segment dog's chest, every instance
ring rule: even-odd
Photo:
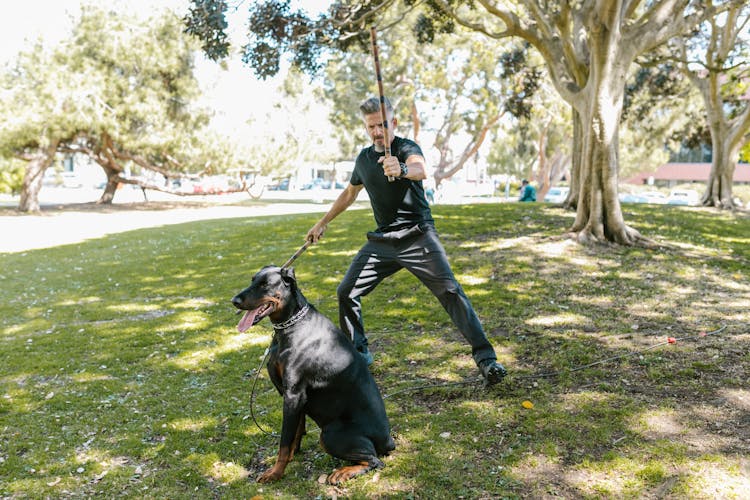
[[[280,345],[277,367],[277,371],[287,387],[297,387],[304,386],[312,388],[319,388],[344,375],[355,361],[353,350],[342,349],[340,345],[332,339],[316,338],[309,338],[301,342],[287,342]]]

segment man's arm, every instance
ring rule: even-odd
[[[364,185],[354,185],[349,183],[339,196],[333,203],[329,211],[307,232],[306,240],[317,243],[324,233],[327,228],[328,223],[353,204]]]

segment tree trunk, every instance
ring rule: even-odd
[[[625,224],[617,194],[617,128],[614,123],[617,119],[613,116],[612,109],[599,109],[590,117],[584,136],[582,165],[576,219],[570,231],[575,239],[582,242],[613,242],[625,245],[633,245],[640,242],[642,238],[639,233]]]
[[[546,151],[547,145],[547,138],[549,123],[541,129],[538,145],[538,161],[537,172],[535,176],[537,181],[537,199],[542,201],[549,190],[551,186],[550,179],[551,163],[547,157]]]
[[[107,182],[100,198],[97,202],[97,204],[112,204],[117,188],[120,182],[120,178],[119,171],[103,166],[102,167],[107,177]]]
[[[582,126],[582,144],[576,219],[570,230],[570,236],[581,242],[610,242],[626,245],[651,245],[650,240],[642,237],[639,232],[625,224],[618,196],[618,152],[619,122],[622,112],[625,81],[630,58],[623,51],[616,22],[603,22],[591,29],[591,64],[588,82],[574,103]],[[605,10],[603,20],[614,14]]]
[[[23,182],[18,209],[23,212],[40,212],[40,207],[38,198],[42,185],[43,178],[47,168],[53,163],[58,143],[58,141],[54,141],[48,147],[39,149],[30,159],[25,170]]]
[[[500,113],[488,118],[479,131],[477,131],[466,146],[461,156],[458,160],[451,163],[448,159],[451,152],[448,146],[450,137],[448,135],[442,145],[438,145],[438,139],[436,138],[435,144],[441,152],[440,161],[435,169],[434,176],[437,186],[443,180],[451,177],[461,170],[470,159],[481,147],[484,142],[489,131],[494,127],[504,113]],[[450,157],[452,161],[452,153]]]
[[[722,209],[731,209],[735,207],[732,194],[733,178],[735,167],[743,141],[744,130],[747,126],[750,109],[750,104],[741,115],[731,120],[727,119],[724,108],[725,104],[721,94],[720,74],[712,73],[704,80],[693,77],[693,82],[699,87],[706,108],[712,144],[712,165],[705,191],[701,200],[702,205],[716,207]]]
[[[578,205],[583,155],[583,142],[584,138],[582,118],[576,109],[572,107],[573,133],[573,137],[572,154],[569,183],[570,188],[567,200],[563,203],[563,207],[570,209],[576,209]]]
[[[545,154],[544,165],[539,167],[536,176],[539,186],[537,193],[537,199],[544,199],[544,197],[551,187],[557,184],[564,176],[570,179],[570,165],[571,159],[570,155],[556,150],[550,159]]]
[[[122,173],[123,169],[116,159],[115,147],[111,137],[106,132],[102,134],[101,141],[102,146],[100,151],[98,152],[96,160],[103,169],[107,177],[107,183],[103,192],[96,204],[112,204],[118,186],[121,180],[120,174]]]
[[[732,209],[735,207],[732,194],[733,177],[736,163],[739,153],[739,147],[732,147],[726,139],[718,138],[712,133],[712,165],[705,192],[701,200],[703,206],[712,206],[723,209]]]

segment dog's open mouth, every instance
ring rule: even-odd
[[[255,309],[246,311],[237,326],[237,330],[242,333],[246,331],[274,311],[274,306],[272,302],[264,302],[262,305]]]

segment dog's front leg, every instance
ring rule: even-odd
[[[267,470],[259,477],[258,482],[263,483],[275,481],[282,477],[287,465],[291,460],[294,454],[294,447],[299,445],[298,438],[298,434],[305,417],[303,410],[303,399],[301,395],[294,395],[286,394],[284,398],[282,431],[281,434],[279,450],[276,462],[273,467]]]

